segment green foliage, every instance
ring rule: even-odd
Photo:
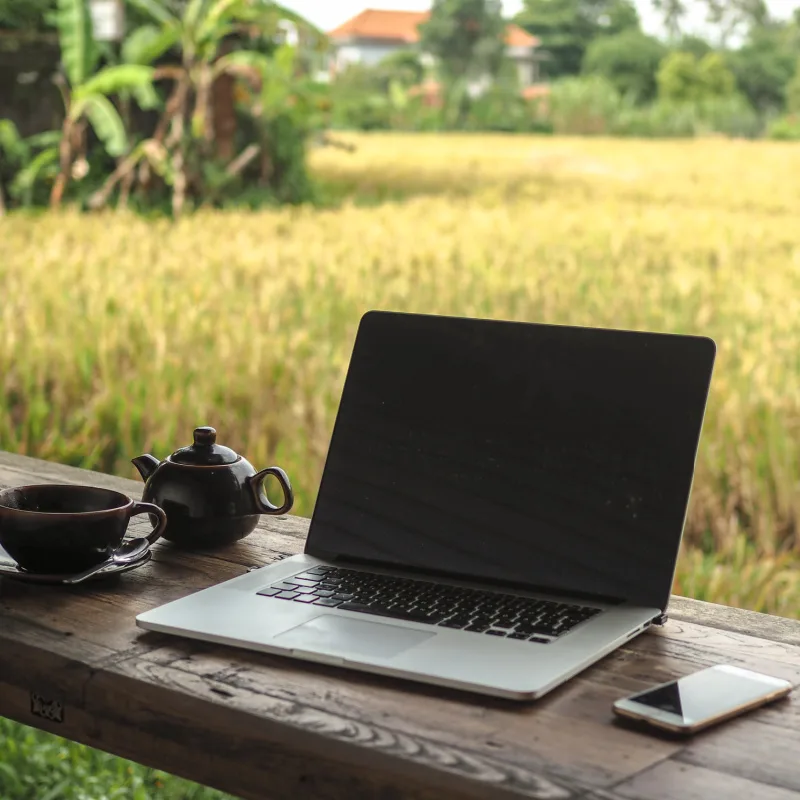
[[[330,97],[332,108],[332,124],[335,128],[363,130],[378,130],[396,127],[419,130],[419,113],[421,102],[409,96],[409,90],[423,81],[425,71],[416,52],[401,50],[390,55],[376,65],[351,64],[337,76],[330,88]]]
[[[732,96],[736,90],[736,79],[719,53],[711,52],[699,59],[690,53],[677,51],[670,54],[664,59],[659,69],[657,76],[659,99],[669,102],[678,103],[685,102],[694,103],[716,98],[724,98]]]
[[[774,23],[766,27],[755,29],[743,46],[729,55],[728,60],[740,89],[754,107],[762,113],[783,109],[785,100],[785,88],[795,72],[797,60],[800,55],[800,26],[794,23],[784,24]]]
[[[777,140],[800,142],[800,113],[795,112],[778,118],[772,121],[768,128],[767,134],[769,138]]]
[[[542,49],[549,55],[545,67],[550,78],[556,78],[567,75],[576,75],[580,72],[587,49],[594,40],[601,36],[612,36],[631,29],[638,30],[640,24],[635,5],[629,0],[525,0],[523,8],[514,21],[540,39]]]
[[[60,37],[62,73],[57,80],[65,106],[60,153],[57,142],[51,149],[26,151],[26,157],[6,158],[0,172],[5,194],[17,203],[42,200],[42,185],[50,183],[50,205],[73,199],[96,209],[110,203],[123,178],[127,182],[124,194],[136,208],[149,198],[159,206],[171,195],[173,214],[188,206],[225,203],[229,192],[243,192],[247,182],[257,185],[257,193],[268,202],[301,202],[312,197],[311,184],[304,167],[307,136],[325,125],[325,98],[320,98],[309,78],[304,77],[294,48],[275,42],[281,21],[291,20],[309,41],[321,41],[322,34],[295,13],[269,0],[127,0],[126,16],[133,29],[118,51],[94,42],[89,0],[50,0],[57,8],[52,18]],[[127,125],[138,118],[131,117],[131,100],[143,109],[161,109],[157,140],[148,138],[144,130],[131,137]],[[212,90],[218,78],[227,82],[222,101]],[[217,148],[214,135],[227,130],[225,146]],[[160,96],[154,84],[156,61],[161,69]],[[246,104],[235,99],[250,90]],[[171,105],[162,101],[172,94]]]
[[[594,40],[587,49],[583,64],[583,74],[595,74],[608,79],[621,94],[631,96],[638,101],[644,102],[652,100],[657,91],[656,76],[660,64],[665,55],[665,46],[658,40],[634,28],[614,35],[601,37]]]
[[[143,108],[153,108],[159,103],[152,83],[153,68],[137,64],[111,65],[97,71],[101,55],[99,47],[94,40],[88,0],[58,0],[57,13],[55,17],[61,50],[61,60],[68,84],[61,88],[67,112],[62,134],[70,149],[69,164],[61,164],[61,193],[67,187],[71,167],[73,142],[76,126],[84,119],[88,121],[108,154],[113,157],[123,156],[128,148],[128,138],[124,123],[117,108],[109,98],[118,95],[133,95]]]
[[[152,86],[154,68],[138,64],[120,64],[122,65],[109,66],[97,72],[80,84],[74,86],[73,97],[76,101],[84,97],[95,94],[104,95],[112,95],[143,86]]]
[[[684,35],[677,43],[675,49],[682,52],[686,52],[695,56],[698,60],[702,58],[713,50],[712,46],[704,39],[698,36],[692,35]]]
[[[224,800],[229,796],[208,788],[166,774],[19,724],[0,718],[0,797],[16,800],[97,800],[102,797],[111,800],[148,800],[157,797],[161,800]]]
[[[411,87],[421,83],[425,75],[425,69],[416,51],[403,49],[390,54],[384,58],[377,66],[379,79],[387,88],[392,82],[396,82],[405,87]]]
[[[711,52],[700,59],[697,63],[698,89],[702,90],[700,99],[707,99],[726,98],[732,96],[736,91],[736,82],[735,77],[727,65],[724,57],[721,53]]]
[[[519,133],[533,132],[552,133],[552,125],[537,112],[536,104],[523,98],[515,81],[511,80],[498,81],[472,102],[465,126],[468,130]]]
[[[629,96],[622,96],[609,80],[598,76],[588,76],[579,78],[566,78],[554,83],[550,100],[550,117],[555,133],[578,135],[609,135],[654,138],[692,137],[716,133],[739,137],[754,138],[762,133],[763,123],[744,98],[735,94],[719,97],[710,96],[690,101],[679,101],[664,99],[645,105],[636,105]]]
[[[75,100],[70,111],[71,116],[76,120],[85,116],[91,124],[95,132],[109,154],[115,157],[122,156],[127,149],[128,144],[126,131],[120,115],[108,98],[101,94],[93,94]]]
[[[673,42],[677,40],[680,36],[683,22],[687,9],[685,0],[653,0],[653,6],[661,15],[669,40]]]
[[[659,96],[663,101],[689,101],[694,99],[698,88],[698,61],[692,54],[678,51],[673,53],[666,57],[660,67],[657,77]]]
[[[763,133],[763,122],[749,104],[742,97],[734,95],[726,98],[713,98],[695,102],[676,102],[660,100],[648,106],[623,108],[616,119],[613,130],[616,135],[649,138],[684,138],[715,134],[747,138],[755,138]]]
[[[375,68],[360,64],[351,64],[339,74],[331,87],[332,123],[335,128],[366,130],[388,129],[391,124],[391,112],[387,90]]]
[[[97,65],[100,53],[93,39],[92,22],[87,0],[58,0],[55,19],[61,47],[61,60],[69,82],[74,87],[80,85],[92,74]]]
[[[50,131],[33,135],[23,140],[12,120],[0,119],[0,185],[7,185],[10,198],[20,206],[28,207],[47,198],[41,189],[41,181],[52,179],[57,171],[59,131]]]
[[[54,8],[54,0],[0,0],[0,29],[23,30],[44,30],[50,27],[48,20],[48,16]]]
[[[769,21],[769,15],[767,6],[764,0],[704,0],[707,10],[707,22],[717,31],[719,46],[724,49],[733,36],[748,31],[765,27]]]
[[[10,120],[4,119],[0,119],[0,153],[3,153],[4,159],[15,160],[19,160],[25,154],[25,144],[15,124]]]
[[[132,64],[151,65],[179,43],[179,29],[173,25],[160,26],[152,24],[145,24],[133,30],[122,44],[122,58],[125,63]]]
[[[697,123],[695,127],[695,135],[702,135],[710,133],[717,133],[733,137],[750,138],[760,137],[764,131],[764,120],[752,107],[742,95],[735,93],[731,94],[707,98],[694,105],[697,116]]]
[[[450,83],[480,77],[485,74],[496,75],[499,70],[505,47],[504,39],[505,23],[502,16],[502,6],[499,0],[434,0],[429,19],[420,26],[421,48],[436,57],[442,77]]]
[[[159,158],[168,162],[163,175],[168,176],[173,214],[179,215],[186,205],[222,204],[233,194],[241,194],[247,181],[257,184],[257,190],[248,193],[249,203],[254,197],[295,203],[310,198],[310,182],[305,171],[306,136],[321,124],[322,114],[309,80],[302,76],[295,47],[275,44],[280,22],[288,19],[315,38],[322,34],[297,15],[276,3],[245,0],[188,0],[184,5],[163,0],[129,0],[149,21],[129,38],[122,50],[128,60],[143,65],[172,53],[179,57],[178,63],[168,64],[170,78],[187,92],[175,90],[176,103],[165,109],[162,128],[189,133],[167,137],[168,148],[159,150]],[[211,90],[217,80],[231,80],[240,99],[237,107],[230,98],[219,100]],[[94,199],[95,204],[105,203],[114,185],[107,186]],[[135,165],[133,153],[125,167],[131,171]],[[220,131],[225,131],[224,147],[219,145]],[[135,157],[144,158],[148,151],[138,151]]]
[[[553,84],[549,100],[551,111],[552,126],[555,133],[577,135],[602,135],[611,133],[615,125],[615,121],[623,106],[624,101],[615,87],[609,80],[601,76],[587,76],[585,77],[565,78]]]
[[[786,87],[786,106],[788,111],[794,113],[800,113],[800,58],[798,58],[796,69],[793,77]]]

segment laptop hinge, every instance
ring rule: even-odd
[[[446,580],[457,580],[481,584],[496,591],[511,590],[543,593],[556,597],[560,595],[590,602],[594,601],[612,604],[620,604],[626,602],[622,599],[613,597],[593,595],[589,593],[563,590],[546,586],[536,586],[513,582],[509,582],[485,577],[451,573],[444,571],[380,562],[362,558],[338,555],[332,553],[310,552],[307,549],[306,554],[334,563],[356,567],[391,570],[404,573],[410,577]],[[652,624],[661,624],[656,621]]]

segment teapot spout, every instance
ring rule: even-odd
[[[145,454],[132,459],[132,464],[136,467],[142,478],[146,482],[151,475],[153,474],[160,463],[155,457],[149,454]]]

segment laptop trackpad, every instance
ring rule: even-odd
[[[321,615],[301,625],[277,635],[274,640],[282,645],[297,649],[338,653],[344,658],[358,656],[366,656],[382,658],[390,658],[435,636],[435,632],[428,632],[410,629],[396,625],[372,622],[332,615]]]

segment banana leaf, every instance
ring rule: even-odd
[[[110,66],[103,69],[84,82],[81,86],[75,88],[73,92],[73,102],[94,95],[114,95],[126,90],[134,90],[144,85],[151,84],[154,71],[152,67],[139,64],[123,64],[116,66]]]
[[[61,50],[61,59],[68,79],[72,87],[80,86],[92,73],[96,67],[99,54],[93,38],[92,22],[88,0],[57,0],[56,19]]]
[[[122,58],[125,63],[147,65],[151,64],[180,42],[180,32],[178,26],[174,24],[168,24],[160,27],[155,25],[144,25],[138,28],[128,36],[122,46]]]
[[[95,132],[104,145],[107,152],[114,157],[118,157],[124,154],[127,148],[127,138],[123,122],[116,109],[107,97],[101,94],[95,94],[75,99],[70,110],[70,116],[76,120],[85,115]]]
[[[12,196],[26,206],[31,205],[33,200],[33,190],[37,181],[43,175],[54,175],[57,169],[59,154],[57,147],[50,147],[40,153],[29,163],[22,168],[15,176],[9,188]]]

